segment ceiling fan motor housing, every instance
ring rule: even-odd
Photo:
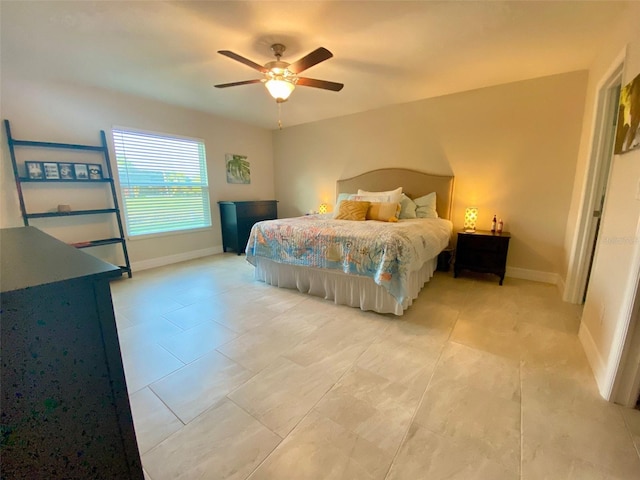
[[[278,43],[271,45],[271,50],[272,50],[274,54],[278,59],[278,61],[286,49],[286,47],[282,44]]]

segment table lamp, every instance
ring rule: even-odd
[[[467,207],[465,211],[464,224],[464,228],[466,232],[475,232],[476,228],[476,223],[478,216],[478,211],[477,207]]]

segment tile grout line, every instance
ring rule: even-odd
[[[226,395],[222,397],[209,406],[190,421],[186,423],[182,420],[178,414],[168,405],[152,387],[151,384],[149,384],[144,387],[138,391],[138,392],[144,389],[144,388],[148,388],[166,407],[183,425],[178,431],[174,432],[166,438],[157,444],[147,450],[146,454],[163,443],[167,441],[172,437],[180,432],[185,427],[193,423],[202,416],[214,408],[218,406],[225,400],[230,401],[240,408],[257,421],[262,424],[261,422],[239,405]],[[271,432],[273,433],[279,437],[279,435],[275,432]],[[269,431],[273,431],[272,430],[265,426]],[[217,352],[219,353],[224,356],[221,352]],[[228,359],[235,362],[233,359]]]
[[[415,409],[407,430],[400,443],[385,476],[385,480],[387,478],[402,446],[405,442],[409,431],[414,422],[417,412],[423,401],[427,391],[431,383],[442,356],[447,345],[451,343],[461,345],[457,342],[451,339],[454,330],[460,318],[461,311],[466,305],[469,293],[465,292],[462,304],[457,311],[456,317],[446,338],[441,347],[440,353],[434,365],[431,376]]]
[[[243,407],[235,402],[234,400],[227,395],[225,398],[231,402],[243,411],[270,432],[280,438],[280,440],[262,460],[258,463],[254,469],[249,472],[247,476],[244,477],[244,480],[248,480],[267,460],[277,449],[281,445],[282,445],[291,432],[283,438],[276,432],[275,432]]]
[[[519,343],[519,373],[520,395],[520,455],[519,470],[520,468],[519,477],[522,480],[523,476],[524,454],[524,428],[523,391],[523,371],[524,361],[522,357],[522,341],[520,338]],[[520,311],[518,310],[516,314],[516,330],[519,323]],[[519,300],[522,296],[521,293],[516,294]]]
[[[619,413],[622,418],[623,422],[625,426],[625,431],[626,431],[637,454],[640,460],[640,444],[636,444],[634,440],[634,435],[630,427],[625,414],[624,414],[622,410],[619,410]],[[621,407],[619,408],[631,408],[629,407],[619,406]]]
[[[390,473],[396,461],[398,455],[402,447],[405,443],[418,411],[430,386],[445,349],[449,341],[447,340],[442,345],[437,359],[435,363],[430,377],[420,399],[417,403],[409,423],[403,436],[389,465],[385,474],[384,479],[388,479]]]
[[[167,373],[161,377],[143,386],[132,392],[129,392],[129,385],[126,378],[126,369],[125,372],[125,383],[127,386],[127,392],[129,397],[134,394],[137,393],[147,387],[149,387],[154,383],[159,381],[180,370],[191,363],[185,363],[179,358],[163,346],[156,342],[154,342],[153,345],[157,346],[165,351],[183,365],[180,366],[180,367]]]
[[[179,431],[183,428],[191,422],[186,423],[180,418],[176,412],[174,412],[172,408],[161,398],[157,392],[151,388],[151,385],[147,385],[147,387],[154,396],[159,399],[164,406],[175,416],[177,420],[181,422],[183,425]],[[152,450],[154,448],[158,445],[164,442],[164,440],[163,440],[149,449],[148,451]],[[168,438],[178,432],[175,432],[166,438]]]
[[[254,473],[263,465],[279,446],[283,444],[296,429],[309,415],[322,400],[340,381],[356,364],[357,362],[379,337],[378,335],[368,344],[353,362],[350,367],[345,368],[344,372],[337,378],[319,398],[308,411],[291,429],[278,445],[276,445],[272,451],[257,465],[255,469],[250,472],[248,476],[245,477],[245,480],[249,480]],[[271,429],[265,426],[269,431],[273,431]],[[280,436],[276,432],[272,432],[278,436]],[[256,420],[262,424],[257,418]],[[249,414],[254,418],[253,415]]]
[[[520,480],[522,480],[523,476],[524,454],[524,421],[523,398],[523,368],[524,362],[521,357],[519,363],[520,397],[520,465],[520,469],[519,476]]]
[[[308,416],[313,410],[316,406],[325,396],[340,380],[346,373],[351,368],[347,368],[343,374],[332,384],[328,388],[320,397],[309,410],[291,429],[284,438],[281,437],[282,441],[276,445],[272,451],[245,477],[245,480],[249,480],[252,475],[264,464],[280,445],[282,445],[296,429]],[[248,412],[246,412],[250,415],[263,425],[264,425],[261,421],[252,415]],[[280,438],[280,435],[273,431],[265,425],[265,428],[267,428]],[[241,408],[245,411],[245,409],[238,405]]]
[[[279,445],[286,439],[288,435],[283,437],[279,434],[271,429],[270,427],[266,425],[258,418],[241,405],[239,404],[233,399],[230,397],[226,396],[223,398],[232,403],[237,407],[243,411],[266,429],[281,439],[281,441],[277,444]],[[277,446],[274,447],[274,451]]]

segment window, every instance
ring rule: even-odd
[[[211,218],[204,142],[200,140],[114,128],[113,135],[118,172],[128,235],[133,236],[181,231],[211,226]]]

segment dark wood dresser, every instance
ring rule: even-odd
[[[263,220],[277,219],[277,200],[264,200],[262,201],[222,201],[218,202],[220,210],[223,245],[224,253],[230,248],[239,255],[244,252],[246,247],[252,226],[256,223]]]
[[[32,227],[0,229],[1,331],[2,369],[1,374],[2,478],[23,478],[36,479],[63,478],[86,479],[93,478],[144,479],[133,425],[112,304],[109,281],[122,275],[121,269],[66,244]]]
[[[498,275],[500,278],[499,285],[503,284],[506,268],[506,264],[510,235],[508,232],[496,233],[489,231],[476,231],[474,232],[459,232],[457,238],[457,243],[454,268],[454,277],[457,277],[461,270],[468,270]]]

